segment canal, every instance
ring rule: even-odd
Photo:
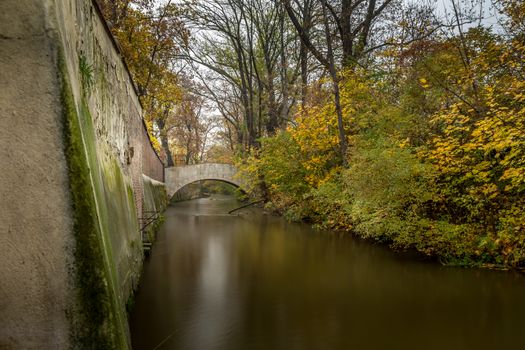
[[[385,247],[357,240],[345,234],[315,230],[304,224],[290,223],[279,217],[264,214],[256,209],[245,211],[239,216],[227,215],[227,211],[239,205],[232,197],[214,196],[178,203],[168,208],[165,222],[160,231],[151,256],[146,262],[144,274],[130,319],[133,349],[236,350],[287,350],[448,349],[525,349],[525,276],[517,273],[447,267],[406,254],[393,252]]]

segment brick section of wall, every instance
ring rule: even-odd
[[[154,180],[161,182],[165,182],[164,169],[164,165],[159,156],[155,151],[152,146],[146,131],[145,127],[143,128],[142,143],[142,170],[143,174]]]

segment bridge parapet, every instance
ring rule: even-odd
[[[170,198],[183,187],[191,183],[202,180],[217,180],[227,182],[241,188],[241,184],[239,180],[235,178],[237,171],[236,167],[230,164],[208,163],[201,164],[171,167],[165,169],[165,183],[169,198]]]

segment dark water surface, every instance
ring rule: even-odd
[[[313,230],[307,225],[287,223],[284,219],[255,212],[236,217],[223,215],[238,204],[222,196],[179,203],[167,210],[165,223],[154,246],[152,255],[145,265],[144,276],[130,321],[133,349],[236,350],[288,350],[447,349],[525,349],[525,276],[516,273],[444,267],[434,263],[422,261],[343,235]]]

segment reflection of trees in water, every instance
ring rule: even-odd
[[[522,297],[524,285],[518,275],[479,270],[444,268],[436,263],[393,252],[382,246],[359,240],[344,233],[314,230],[309,225],[290,223],[278,216],[264,215],[227,216],[223,214],[239,203],[217,194],[214,199],[202,199],[179,203],[167,210],[164,228],[160,231],[156,250],[149,261],[131,322],[135,348],[226,350],[265,349],[419,349],[423,343],[426,349],[446,349],[457,343],[462,348],[490,349],[511,348],[523,343],[525,335],[522,331],[525,302]],[[379,328],[381,336],[374,336]]]

